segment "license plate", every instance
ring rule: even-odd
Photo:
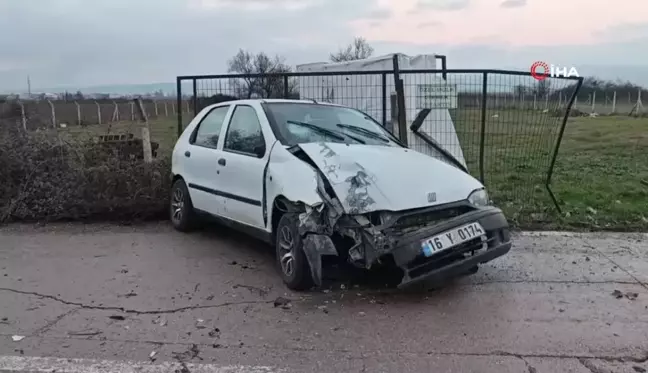
[[[478,223],[474,222],[445,232],[424,240],[421,244],[422,250],[425,256],[429,257],[437,253],[451,248],[486,234],[482,226]]]

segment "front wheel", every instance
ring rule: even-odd
[[[277,226],[275,244],[277,265],[279,269],[283,280],[287,287],[293,290],[308,290],[314,285],[309,264],[303,250],[303,242],[298,231],[298,217],[296,214],[286,213],[281,218]]]
[[[170,204],[170,219],[174,228],[179,231],[184,232],[188,232],[194,228],[196,219],[193,206],[188,189],[183,179],[177,179],[174,183],[171,189]]]

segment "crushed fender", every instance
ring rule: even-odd
[[[304,243],[304,251],[311,269],[314,282],[319,287],[322,283],[322,256],[336,256],[344,258],[357,267],[364,268],[370,268],[379,261],[381,256],[389,252],[393,249],[396,238],[382,230],[391,219],[391,214],[385,214],[381,217],[377,213],[378,222],[372,222],[366,214],[362,214],[364,207],[372,202],[371,198],[367,193],[367,183],[371,182],[367,175],[363,173],[361,165],[357,165],[359,170],[357,174],[344,180],[349,184],[349,193],[345,202],[353,207],[352,214],[346,213],[342,203],[336,195],[329,182],[322,173],[312,162],[305,153],[296,150],[292,153],[314,167],[317,184],[317,191],[323,202],[312,206],[304,204],[304,210],[299,216],[299,231]],[[323,149],[330,158],[334,158],[331,149]],[[330,164],[327,168],[328,172],[337,169],[335,164]]]

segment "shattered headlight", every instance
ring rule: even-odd
[[[478,189],[473,191],[468,197],[468,200],[473,206],[478,207],[482,207],[489,206],[491,203],[490,199],[488,195],[488,194],[484,188],[480,189]]]

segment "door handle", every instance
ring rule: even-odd
[[[191,153],[189,151],[185,151],[184,155],[186,156],[184,157],[190,157]]]
[[[224,166],[226,165],[226,160],[224,158],[220,158],[218,161],[218,164]]]

